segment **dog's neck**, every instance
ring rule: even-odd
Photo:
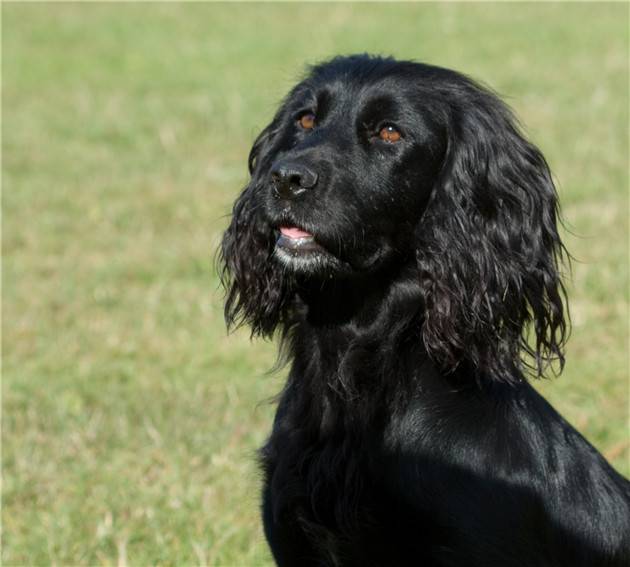
[[[422,299],[415,271],[400,269],[394,278],[391,273],[353,280],[333,280],[304,286],[298,295],[302,304],[295,329],[295,342],[292,350],[294,371],[299,375],[308,375],[307,379],[314,384],[326,384],[334,391],[346,391],[350,397],[359,396],[365,388],[372,389],[377,381],[380,385],[387,384],[385,380],[373,381],[374,377],[385,374],[408,375],[404,373],[394,373],[394,366],[409,363],[409,357],[425,358],[421,335]]]
[[[410,320],[419,316],[422,308],[421,290],[413,269],[400,268],[394,277],[391,273],[383,274],[376,273],[366,277],[358,278],[335,279],[309,282],[302,286],[298,294],[305,308],[300,324],[309,327],[313,332],[326,334],[336,330],[349,336],[368,334],[372,331],[381,336],[390,328],[398,328],[402,318]]]

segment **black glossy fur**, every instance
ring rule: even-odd
[[[567,329],[559,267],[564,252],[557,230],[557,196],[545,158],[521,134],[509,109],[491,92],[458,73],[433,66],[368,56],[339,57],[317,66],[291,92],[253,146],[250,157],[251,182],[237,200],[222,246],[228,324],[248,323],[256,334],[269,336],[279,329],[291,367],[271,435],[261,454],[265,478],[263,505],[265,533],[279,566],[528,566],[628,566],[630,562],[630,491],[628,482],[528,384],[527,376],[541,375],[554,360],[561,369]],[[277,245],[280,226],[295,226],[312,233],[322,249],[291,254]],[[403,137],[393,143],[378,137],[383,126],[393,126]],[[306,113],[315,114],[315,127],[303,128],[298,120]],[[279,190],[278,171],[298,172]]]

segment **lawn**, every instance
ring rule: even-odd
[[[573,325],[564,375],[538,384],[554,405],[626,475],[630,473],[628,419],[628,4],[519,4],[2,4],[3,261],[3,520],[2,564],[7,565],[271,565],[258,518],[259,481],[254,451],[263,442],[273,414],[272,397],[282,385],[282,374],[266,375],[274,360],[274,344],[250,341],[246,330],[226,337],[213,255],[235,196],[246,181],[246,155],[257,132],[265,126],[286,89],[303,73],[304,65],[337,53],[370,51],[418,59],[464,71],[502,93],[520,116],[530,137],[544,150],[557,179],[567,225],[566,244],[575,258],[569,287]]]

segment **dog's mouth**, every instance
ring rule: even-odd
[[[324,275],[331,277],[333,273],[342,273],[348,269],[344,262],[317,241],[317,236],[303,228],[287,224],[279,225],[276,229],[277,238],[274,251],[274,257],[285,268],[308,277],[320,277]]]
[[[279,236],[276,243],[276,246],[289,252],[294,256],[316,252],[325,253],[326,251],[315,239],[313,234],[295,226],[279,226]]]
[[[297,226],[291,221],[285,220],[275,225],[275,233],[277,237],[272,257],[285,268],[299,274],[309,277],[343,277],[353,274],[355,270],[350,263],[341,256],[339,250],[329,248],[329,242],[323,234],[320,241],[318,236],[305,228]]]

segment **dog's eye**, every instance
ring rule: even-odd
[[[400,132],[392,125],[386,125],[380,129],[379,134],[380,139],[392,143],[396,142],[400,140],[402,136]]]
[[[316,117],[313,113],[307,112],[299,118],[298,122],[301,128],[306,129],[304,130],[309,130],[313,129],[315,125],[315,121]]]

